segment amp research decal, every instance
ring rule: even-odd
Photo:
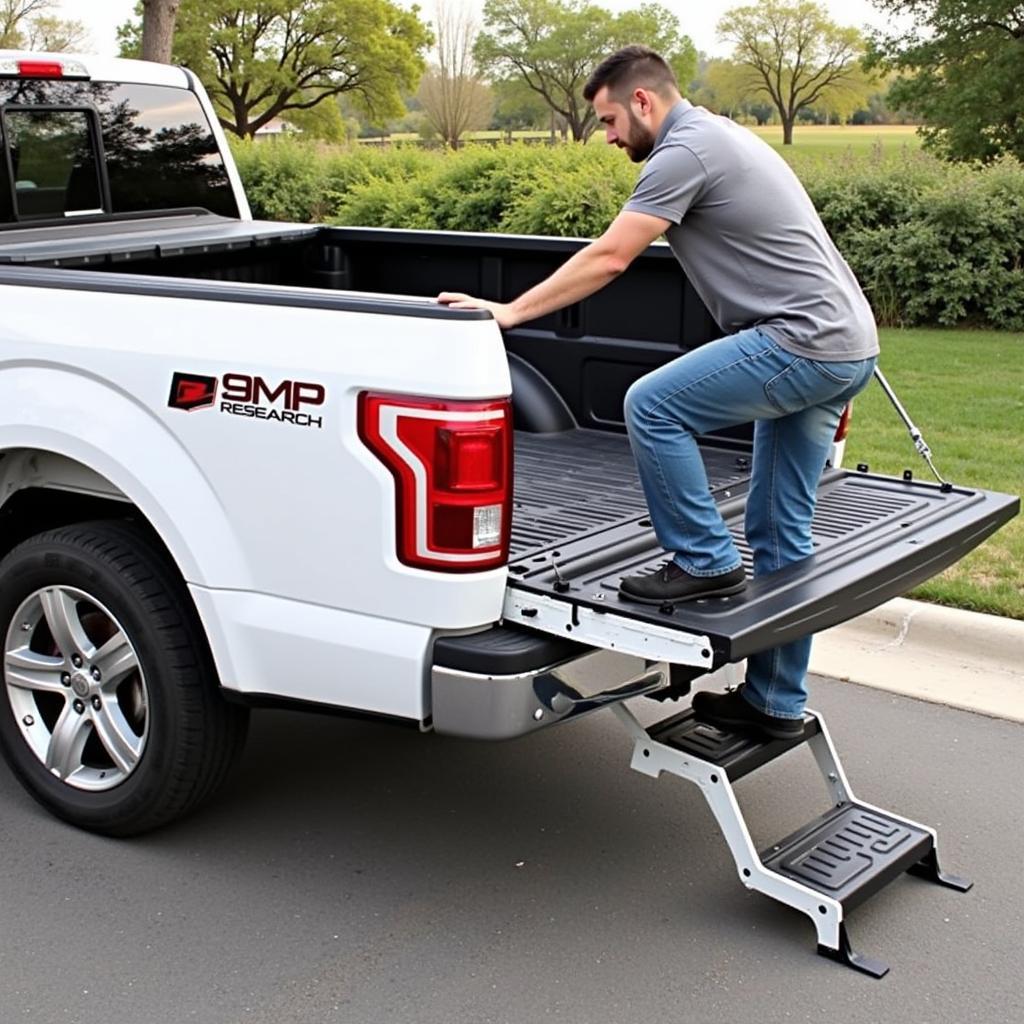
[[[189,412],[209,408],[230,415],[322,429],[322,417],[313,415],[311,411],[325,404],[326,390],[320,383],[292,380],[284,380],[272,385],[264,377],[238,373],[226,373],[220,378],[181,372],[173,372],[168,407]]]
[[[217,378],[213,377],[175,372],[172,378],[171,389],[168,405],[172,408],[182,409],[189,412],[214,405],[218,383]]]

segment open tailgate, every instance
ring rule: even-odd
[[[845,470],[831,470],[822,478],[813,528],[815,553],[805,560],[749,582],[742,595],[655,607],[622,599],[617,591],[622,576],[656,568],[666,557],[643,514],[574,538],[563,538],[546,551],[530,550],[528,558],[511,562],[504,609],[504,620],[598,647],[710,670],[847,620],[903,593],[954,563],[1019,512],[1019,497],[919,481]],[[741,551],[750,577],[752,557],[743,535],[743,495],[723,501],[722,512]]]

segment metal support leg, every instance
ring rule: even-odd
[[[908,869],[908,873],[928,880],[963,893],[969,891],[973,886],[973,882],[965,878],[947,873],[941,870],[936,848],[934,844],[929,854],[919,862]]]
[[[818,954],[877,979],[884,977],[889,971],[889,966],[880,960],[857,953],[851,947],[845,923],[841,923],[839,927],[839,943],[836,949],[818,944]]]
[[[818,722],[819,732],[807,742],[820,770],[833,803],[837,806],[853,802],[855,798],[829,733],[822,716],[816,712],[808,712],[814,715]]]

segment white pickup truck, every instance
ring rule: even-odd
[[[653,245],[618,282],[580,305],[503,334],[487,313],[450,310],[431,300],[444,288],[508,298],[542,277],[583,243],[574,240],[333,227],[254,221],[210,102],[192,73],[131,61],[0,52],[0,634],[4,644],[0,744],[13,771],[38,801],[78,827],[124,836],[165,824],[211,793],[242,746],[250,706],[287,705],[371,715],[431,732],[490,739],[518,736],[636,696],[679,696],[694,677],[740,661],[749,653],[843,621],[900,593],[951,564],[1017,512],[1015,497],[838,467],[838,454],[822,478],[812,558],[750,584],[740,596],[651,609],[618,598],[620,576],[660,561],[623,429],[622,395],[636,377],[719,333],[664,245]],[[738,538],[749,471],[751,432],[745,429],[702,439],[710,480]]]

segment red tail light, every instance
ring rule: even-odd
[[[851,417],[852,419],[852,402],[848,402],[841,415],[834,438],[834,442],[838,443],[845,440],[849,432]]]
[[[363,392],[359,399],[358,426],[361,439],[390,470],[396,486],[397,552],[400,561],[411,566],[456,572],[477,571],[506,564],[508,558],[512,499],[512,416],[510,399],[482,402],[447,401]]]

